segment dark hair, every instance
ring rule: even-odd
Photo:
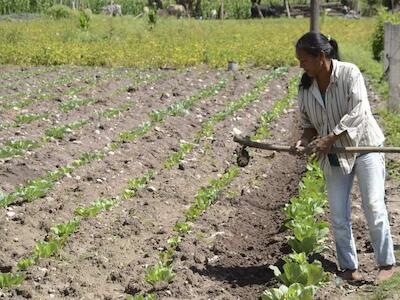
[[[319,55],[322,50],[328,58],[340,60],[338,46],[336,40],[327,37],[321,33],[317,32],[308,32],[299,39],[296,44],[296,50],[301,49],[307,53],[315,57]],[[308,75],[304,73],[301,79],[300,86],[307,89],[311,86],[312,82],[312,78]]]

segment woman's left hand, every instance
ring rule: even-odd
[[[337,137],[335,134],[331,133],[323,137],[320,137],[313,140],[313,141],[308,144],[307,148],[309,148],[313,154],[314,153],[321,155],[322,154],[327,155],[330,151],[332,146],[337,139]]]

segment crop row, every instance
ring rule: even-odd
[[[159,283],[163,283],[167,284],[172,282],[175,276],[173,269],[173,260],[175,252],[185,235],[190,232],[191,224],[202,214],[216,201],[223,190],[239,175],[240,171],[239,167],[232,165],[219,178],[211,180],[208,186],[200,188],[197,192],[194,201],[184,213],[184,218],[177,221],[174,226],[173,230],[177,233],[167,239],[167,247],[159,253],[159,259],[157,263],[147,268],[145,278],[146,282],[154,286]],[[156,299],[154,294],[137,293],[136,295],[129,295],[126,299],[133,300],[147,300]],[[281,103],[286,103],[286,107],[292,102],[287,100],[287,96],[283,99],[278,100],[273,107],[281,107]],[[293,88],[297,86],[298,77],[296,75],[290,82],[289,95]],[[262,90],[260,82],[253,93],[258,94]],[[259,121],[259,126],[269,126],[269,123]],[[209,120],[220,120],[217,116],[222,114],[218,113]],[[270,123],[281,115],[275,113],[275,117],[270,119]],[[282,70],[278,70],[276,75],[281,74]],[[245,94],[241,99],[247,99]],[[259,81],[265,81],[265,77]],[[254,95],[251,91],[248,95]],[[213,126],[209,127],[212,131]],[[167,167],[171,166],[167,163]],[[282,108],[281,113],[284,112]],[[166,161],[171,162],[170,159]]]
[[[327,202],[326,196],[324,190],[325,184],[323,174],[316,161],[310,160],[307,165],[307,172],[300,184],[299,195],[290,199],[289,203],[285,205],[283,211],[286,218],[284,225],[293,234],[287,237],[289,245],[294,252],[282,258],[284,262],[283,269],[283,273],[277,266],[270,266],[277,278],[281,283],[280,288],[274,288],[264,291],[261,297],[264,300],[310,300],[314,299],[315,291],[328,280],[328,274],[324,271],[320,261],[316,260],[311,261],[310,257],[315,254],[321,253],[325,247],[324,243],[328,234],[328,223],[318,218],[323,212]]]
[[[125,142],[132,141],[144,135],[158,123],[153,120],[152,121],[148,121],[130,130],[119,133],[114,140],[117,141],[110,145],[111,150],[107,147],[93,152],[89,152],[82,154],[83,159],[82,163],[75,163],[62,167],[48,173],[43,177],[42,177],[28,181],[25,185],[18,188],[13,192],[0,196],[0,205],[7,206],[20,199],[24,201],[32,201],[42,197],[54,186],[55,182],[65,175],[71,172],[77,168],[90,162],[94,159],[85,159],[88,157],[97,159],[101,159],[112,151],[116,150]],[[187,99],[183,101],[187,105],[183,106],[187,109],[189,108],[188,104],[193,105],[195,101],[199,101],[216,93],[226,85],[226,79],[203,89],[196,95],[188,97]],[[164,110],[169,112],[172,115],[178,112],[172,108],[177,106],[181,101],[177,101]],[[106,115],[111,116],[115,116],[115,110],[107,110]],[[31,144],[23,145],[26,148]]]

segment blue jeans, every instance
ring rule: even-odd
[[[357,177],[361,194],[362,206],[368,225],[370,237],[378,266],[395,265],[395,259],[393,245],[387,211],[384,199],[385,165],[383,153],[368,153],[357,158],[355,164],[351,173],[344,175],[339,167],[332,167],[332,173],[326,176],[328,196],[331,214],[331,222],[336,244],[337,255],[339,266],[342,270],[347,269],[358,269],[358,262],[356,248],[352,232],[351,217],[351,204],[350,195],[355,175]]]

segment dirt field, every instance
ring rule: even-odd
[[[0,66],[0,107],[1,111],[0,149],[5,149],[11,140],[37,141],[38,145],[17,155],[9,154],[0,159],[0,186],[4,196],[15,195],[11,204],[0,208],[0,272],[15,272],[18,261],[31,255],[39,241],[49,241],[53,226],[74,219],[76,208],[89,206],[98,199],[116,199],[126,189],[129,179],[139,178],[150,169],[156,174],[149,184],[135,195],[92,217],[82,218],[79,228],[68,237],[58,253],[48,258],[41,258],[25,272],[26,278],[21,285],[0,291],[0,299],[125,299],[128,294],[155,292],[158,299],[258,299],[262,291],[278,285],[268,265],[279,265],[281,257],[291,252],[286,240],[287,233],[280,230],[283,219],[282,208],[297,191],[298,184],[305,171],[305,158],[265,151],[253,151],[249,166],[240,169],[238,174],[201,217],[191,223],[191,230],[182,240],[173,259],[173,269],[176,275],[172,283],[153,287],[145,281],[146,267],[157,263],[159,252],[164,249],[177,221],[181,220],[200,188],[208,186],[211,180],[219,178],[230,167],[236,163],[233,134],[252,135],[257,131],[261,114],[270,110],[276,101],[286,96],[289,80],[300,71],[292,68],[278,76],[272,76],[261,90],[256,99],[214,124],[213,136],[200,137],[189,153],[170,170],[163,163],[185,142],[194,143],[205,122],[254,89],[259,79],[275,71],[264,69],[250,69],[234,73],[200,67],[183,70],[158,70],[146,71],[73,67],[23,68]],[[368,284],[376,271],[356,188],[354,194],[354,228],[362,271]],[[270,126],[271,135],[268,140],[278,144],[292,144],[300,134],[295,100]],[[71,165],[73,161],[92,151],[100,151],[104,156],[74,167],[60,176],[39,195],[29,197],[16,193],[18,187],[26,187],[31,179],[48,178],[48,173]],[[400,245],[400,200],[399,183],[389,178],[387,184],[387,198],[396,248]],[[319,291],[318,299],[342,299],[361,287],[337,283],[333,274],[331,282]],[[169,112],[183,102],[188,103],[182,114],[169,113],[163,120],[151,123],[142,135],[129,139],[121,138],[120,133],[130,132],[146,124],[151,116],[162,111]],[[328,248],[321,259],[327,272],[335,272],[334,246],[331,238]],[[73,124],[83,120],[87,122],[76,128],[67,128],[62,138],[49,138],[52,128]],[[22,122],[22,115],[43,116],[28,123]],[[371,90],[372,105],[379,103]]]

